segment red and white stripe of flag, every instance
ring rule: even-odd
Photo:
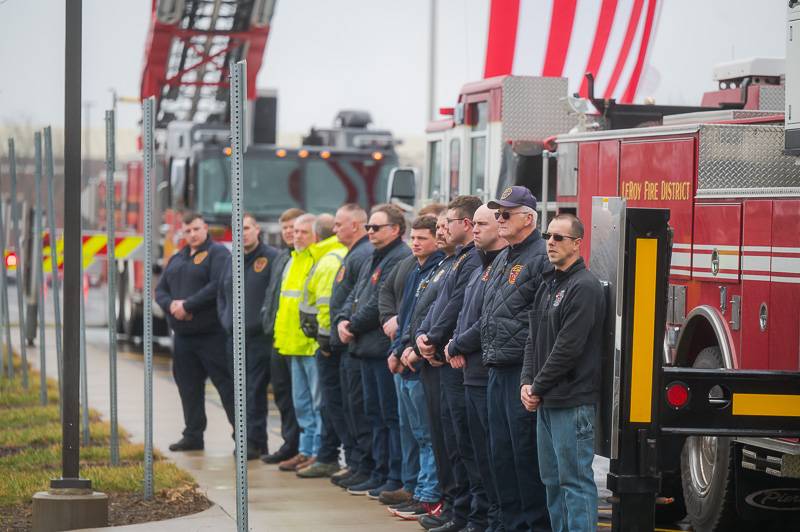
[[[595,77],[595,95],[627,103],[634,102],[646,67],[648,53],[655,37],[662,0],[491,0],[489,27],[484,76],[489,77],[508,74],[565,77],[569,79],[570,92],[579,92],[583,96],[588,95],[584,74],[591,71]]]

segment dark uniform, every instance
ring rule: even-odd
[[[171,257],[156,288],[156,300],[167,316],[168,325],[174,330],[173,373],[181,399],[185,421],[184,438],[191,443],[202,445],[207,421],[205,411],[205,380],[209,377],[218,391],[229,422],[234,425],[233,388],[226,348],[226,335],[219,321],[216,307],[218,283],[230,254],[225,246],[215,242],[210,237],[193,253],[188,245]],[[193,316],[190,320],[177,320],[169,311],[172,300],[184,300],[184,309]]]
[[[340,357],[339,370],[342,404],[341,412],[344,416],[344,426],[348,430],[350,444],[344,443],[346,464],[352,473],[360,475],[365,479],[371,474],[375,466],[371,452],[372,430],[364,413],[364,403],[360,363],[350,355],[348,346],[342,343],[338,336],[337,317],[344,313],[346,299],[355,286],[361,266],[371,257],[374,249],[366,235],[352,246],[345,257],[334,281],[329,310],[331,318],[331,329],[330,344],[332,356]],[[327,422],[323,416],[323,446],[325,446],[325,439],[330,432],[325,426]],[[341,426],[341,420],[336,416],[333,424]]]
[[[267,452],[266,418],[267,414],[267,389],[270,373],[270,341],[264,334],[260,317],[260,312],[265,294],[272,274],[271,265],[278,252],[275,248],[260,242],[254,250],[244,255],[244,311],[245,325],[247,426],[248,446],[263,454]],[[227,349],[231,360],[233,352],[232,257],[229,257],[219,286],[217,304],[219,318],[228,335]]]

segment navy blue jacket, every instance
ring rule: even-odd
[[[481,259],[472,241],[457,252],[452,266],[447,275],[444,286],[439,292],[435,303],[416,332],[416,337],[426,333],[429,340],[437,349],[440,354],[452,337],[458,318],[463,306],[465,290],[472,273],[481,266]]]
[[[225,264],[230,254],[227,248],[208,237],[192,256],[189,245],[183,248],[171,257],[156,287],[156,300],[167,316],[168,324],[176,334],[203,334],[217,331],[220,327],[216,309],[218,282],[224,271]],[[184,321],[175,319],[168,310],[172,301],[184,299],[184,309],[192,315],[192,319]]]
[[[449,351],[451,355],[463,355],[467,360],[463,371],[465,385],[482,386],[488,386],[488,369],[483,365],[480,336],[480,324],[484,295],[484,290],[490,275],[492,261],[499,254],[501,250],[486,252],[479,252],[482,262],[483,268],[477,268],[472,272],[465,290],[462,313],[460,313]]]
[[[279,251],[273,247],[260,242],[253,251],[244,255],[245,332],[249,336],[264,334],[260,313],[271,277],[273,262]],[[229,335],[233,333],[232,314],[232,256],[229,256],[226,262],[226,266],[219,287],[217,298],[218,317],[223,327]]]
[[[420,295],[411,318],[407,333],[402,337],[403,345],[410,345],[419,353],[416,347],[416,332],[424,321],[436,302],[439,292],[443,289],[446,282],[447,276],[455,260],[455,255],[442,258],[439,262],[429,278],[424,290]],[[437,358],[443,358],[443,354],[440,350],[437,354]]]
[[[374,249],[367,236],[364,236],[352,246],[343,260],[334,282],[329,307],[331,319],[331,333],[330,340],[332,348],[341,351],[347,348],[341,342],[338,335],[337,325],[340,317],[345,314],[345,304],[348,296],[355,286],[357,281],[359,272],[364,263],[370,259]]]

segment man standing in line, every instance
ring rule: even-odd
[[[267,386],[270,374],[270,340],[264,334],[261,324],[260,311],[272,271],[270,266],[278,252],[275,248],[262,242],[260,227],[253,215],[246,213],[243,217],[244,278],[245,307],[244,311],[245,325],[245,343],[247,380],[246,385],[247,417],[247,459],[253,460],[267,453],[267,434],[266,430],[267,408]],[[233,348],[232,263],[230,255],[221,281],[217,297],[217,307],[220,321],[228,336],[227,351],[232,360]]]
[[[335,431],[345,429],[349,435],[350,446],[339,431],[339,436],[344,445],[347,468],[339,473],[332,475],[331,482],[347,489],[351,483],[359,484],[369,479],[375,467],[371,452],[372,431],[365,414],[360,361],[352,357],[347,346],[339,338],[336,319],[345,312],[345,302],[355,286],[360,269],[371,256],[374,249],[368,238],[364,226],[368,219],[366,211],[355,203],[348,203],[339,208],[335,216],[334,230],[339,241],[349,249],[334,280],[330,304],[331,326],[331,346],[332,360],[340,359],[340,385],[343,405],[342,412],[345,421],[338,420],[336,405],[329,405],[330,423],[335,425]],[[327,431],[327,420],[323,417],[324,431]]]
[[[467,422],[475,461],[489,503],[487,531],[496,532],[503,530],[496,488],[496,483],[491,465],[492,458],[489,448],[488,412],[486,398],[486,391],[488,380],[488,369],[483,365],[480,340],[480,323],[484,294],[484,289],[489,277],[491,265],[496,257],[508,244],[498,235],[498,225],[493,211],[483,204],[475,213],[473,232],[475,245],[479,252],[483,268],[477,268],[470,277],[465,292],[463,309],[459,317],[453,338],[445,349],[452,367],[463,367]]]
[[[290,208],[282,213],[279,219],[281,226],[281,237],[286,247],[275,258],[272,265],[273,273],[265,293],[263,306],[261,310],[262,327],[270,345],[270,375],[274,399],[281,416],[281,434],[284,442],[277,452],[262,456],[262,461],[269,464],[276,464],[298,455],[299,437],[300,431],[297,422],[293,404],[291,385],[291,372],[287,359],[273,349],[275,320],[278,310],[281,283],[287,272],[293,250],[294,234],[294,221],[305,212],[297,208]]]
[[[198,213],[187,213],[183,215],[182,233],[187,245],[171,257],[156,288],[156,300],[167,316],[168,322],[174,333],[173,374],[181,399],[185,425],[182,438],[169,446],[171,451],[203,450],[207,420],[205,412],[205,382],[209,377],[218,391],[229,422],[234,425],[233,385],[226,353],[226,335],[218,319],[216,306],[218,283],[230,254],[224,246],[213,241],[208,234],[208,226]]]
[[[547,261],[544,242],[537,228],[536,200],[525,186],[513,186],[505,189],[498,200],[488,202],[487,207],[498,210],[495,215],[499,225],[498,234],[510,245],[500,253],[494,261],[486,287],[481,318],[481,342],[483,362],[489,369],[487,396],[490,444],[501,512],[506,531],[544,531],[550,529],[546,503],[545,489],[539,474],[536,444],[536,414],[527,411],[519,401],[519,382],[522,366],[524,349],[529,333],[529,313]]]
[[[348,493],[355,495],[365,495],[370,491],[393,491],[400,488],[401,455],[397,408],[397,399],[393,378],[386,364],[390,340],[384,334],[379,320],[378,296],[386,275],[395,267],[398,262],[412,252],[402,241],[406,223],[403,212],[394,205],[382,204],[374,207],[366,227],[369,238],[375,249],[370,261],[365,261],[359,274],[356,287],[348,297],[345,307],[345,312],[349,311],[349,316],[343,316],[338,323],[339,338],[346,344],[353,343],[350,353],[360,360],[366,414],[370,418],[373,430],[373,458],[377,466],[368,481],[348,487]]]
[[[527,410],[538,412],[537,427],[538,454],[541,477],[546,487],[548,508],[554,532],[582,532],[595,530],[597,519],[597,493],[592,466],[594,455],[594,427],[596,406],[599,400],[600,362],[605,308],[604,293],[598,278],[586,268],[580,248],[585,229],[579,219],[571,214],[560,214],[553,219],[543,237],[547,242],[548,259],[554,268],[545,272],[534,303],[521,380],[521,401]]]
[[[450,521],[431,530],[438,532],[457,532],[465,528],[470,531],[486,529],[488,502],[474,457],[468,430],[462,368],[449,365],[444,348],[451,338],[463,307],[465,289],[473,271],[480,267],[481,260],[473,241],[473,216],[482,203],[477,196],[459,196],[448,204],[447,218],[449,241],[457,247],[456,258],[435,303],[416,332],[416,344],[420,353],[429,361],[435,359],[447,363],[440,371],[442,400],[449,412],[450,425],[444,426],[446,446],[455,445],[457,455],[466,473],[465,483],[470,493],[470,507],[468,515],[455,514]]]
[[[300,315],[300,305],[304,288],[315,261],[311,248],[318,238],[314,230],[315,215],[305,214],[296,219],[294,223],[294,248],[291,262],[282,281],[278,311],[275,321],[275,347],[281,356],[287,357],[290,362],[292,378],[292,395],[295,413],[301,430],[299,450],[297,455],[280,463],[278,468],[282,471],[296,471],[314,463],[320,446],[321,429],[320,408],[321,400],[317,367],[314,356],[318,347],[316,340],[306,336],[301,328]]]
[[[334,217],[329,214],[320,214],[317,218],[314,229],[319,241],[311,246],[311,253],[315,261],[304,287],[300,310],[301,327],[306,336],[317,341],[316,363],[321,397],[321,442],[316,462],[306,467],[297,470],[297,475],[302,478],[315,478],[333,475],[339,471],[339,445],[344,442],[348,448],[352,446],[344,421],[338,357],[334,360],[330,340],[331,334],[330,301],[334,280],[340,268],[347,249],[337,238],[333,231]]]

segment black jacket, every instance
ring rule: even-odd
[[[273,260],[272,267],[272,272],[269,283],[265,291],[262,307],[260,313],[264,334],[269,337],[273,336],[275,320],[277,314],[280,294],[280,288],[284,273],[286,267],[291,258],[291,247],[280,251]]]
[[[384,283],[380,291],[378,300],[380,320],[381,324],[384,324],[393,317],[399,314],[405,284],[409,274],[418,264],[416,257],[410,255],[399,262],[397,266],[388,274]]]
[[[366,235],[354,244],[345,257],[334,281],[329,308],[331,319],[331,332],[330,343],[333,348],[342,351],[346,349],[345,345],[341,343],[338,334],[336,317],[343,314],[347,298],[356,284],[359,272],[364,263],[370,259],[374,248]]]
[[[400,261],[411,253],[410,248],[399,238],[382,249],[374,251],[370,260],[365,261],[361,268],[355,288],[349,295],[341,315],[337,317],[337,323],[343,320],[350,320],[349,329],[355,337],[350,346],[350,354],[355,357],[378,358],[387,358],[390,343],[389,339],[383,332],[379,319],[378,302],[379,291],[388,274]]]
[[[448,274],[455,261],[456,255],[441,258],[435,269],[429,277],[422,292],[419,297],[410,321],[407,333],[403,335],[402,340],[403,345],[413,347],[419,356],[418,350],[416,347],[416,331],[418,331],[433,308],[440,292],[444,288]],[[443,351],[437,350],[436,357],[443,360]]]
[[[171,257],[156,287],[156,301],[166,314],[169,326],[178,334],[201,334],[214,332],[220,328],[216,307],[218,282],[224,271],[226,261],[230,254],[227,248],[208,237],[193,255],[188,245]],[[178,320],[169,313],[171,301],[184,299],[184,309],[192,315],[192,320]]]
[[[542,271],[549,262],[546,255],[546,245],[537,229],[521,243],[505,248],[493,262],[489,280],[485,288],[484,304],[481,319],[481,342],[484,366],[521,366],[529,327],[529,312],[540,284]]]
[[[459,315],[463,309],[464,294],[468,281],[472,273],[481,266],[481,261],[478,251],[474,245],[474,241],[464,246],[456,253],[454,261],[447,275],[444,286],[438,293],[436,301],[424,320],[417,330],[416,337],[426,333],[430,343],[437,347],[437,352],[443,352],[444,347],[451,340]]]
[[[564,272],[553,269],[545,272],[530,317],[530,331],[521,378],[521,384],[533,384],[533,393],[542,396],[544,407],[571,407],[598,402],[599,396],[601,348],[605,314],[605,296],[600,282],[595,275],[585,268],[584,259],[580,259]]]
[[[480,321],[483,305],[484,289],[490,277],[491,263],[502,250],[497,250],[486,253],[479,252],[483,267],[475,269],[470,276],[464,294],[463,308],[459,316],[450,347],[450,355],[465,355],[466,363],[463,371],[465,385],[482,386],[488,386],[488,369],[483,365],[480,336]]]
[[[278,254],[278,250],[264,243],[259,243],[253,251],[244,255],[244,273],[245,331],[248,336],[263,334],[262,322],[260,314],[266,292],[272,273],[272,264],[274,259]],[[233,333],[232,282],[232,256],[229,256],[226,262],[226,266],[220,282],[217,298],[217,309],[219,319],[223,327],[229,335]]]

